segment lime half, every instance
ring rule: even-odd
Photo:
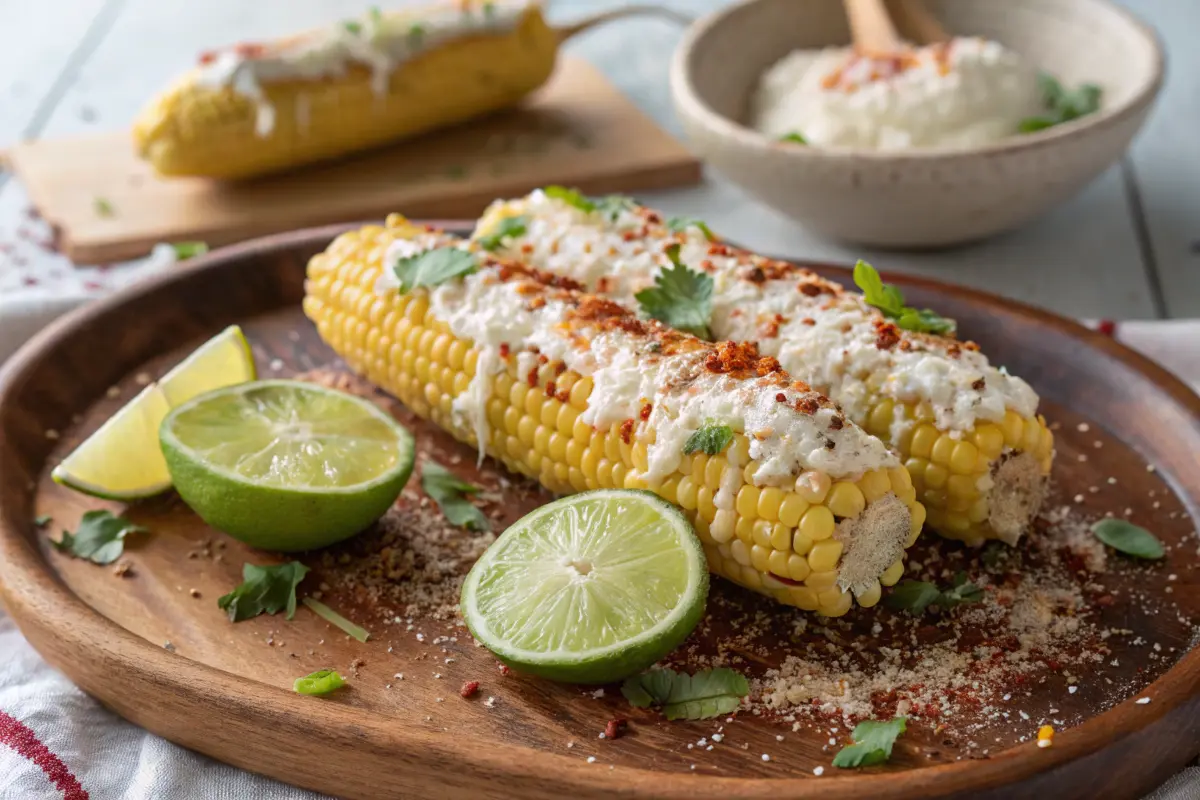
[[[223,388],[200,396],[174,409],[164,420],[159,435],[171,478],[182,499],[210,525],[254,546],[277,551],[301,551],[326,546],[357,533],[386,512],[411,474],[415,454],[411,436],[389,415],[366,400],[308,383],[272,379]]]
[[[646,668],[680,645],[703,616],[709,581],[705,555],[691,525],[679,510],[650,492],[630,490],[600,490],[567,497],[533,511],[505,531],[472,568],[462,588],[461,608],[471,634],[506,664],[531,674],[571,683],[605,683],[617,681]]]
[[[170,409],[202,392],[254,379],[255,370],[248,343],[238,326],[230,326],[196,350],[157,383],[149,386],[122,408],[53,470],[52,477],[56,482],[86,494],[116,500],[130,500],[152,496],[171,488],[171,479],[159,445],[159,427]]]

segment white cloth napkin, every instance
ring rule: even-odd
[[[127,722],[104,709],[40,659],[6,616],[0,611],[0,800],[37,800],[53,798],[68,800],[245,800],[319,800],[321,796],[230,767],[174,745]],[[171,267],[172,253],[160,249],[150,258],[113,270],[71,267],[63,258],[46,253],[34,232],[22,250],[8,252],[8,260],[0,259],[0,363],[44,325],[74,307],[150,273]],[[1200,392],[1200,320],[1127,323],[1116,326],[1116,337],[1164,364]],[[1178,774],[1146,800],[1200,800],[1200,766]]]

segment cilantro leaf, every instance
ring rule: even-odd
[[[97,216],[108,218],[115,216],[115,208],[109,199],[102,197],[95,197],[93,201],[93,207]]]
[[[75,557],[84,559],[100,565],[107,565],[117,560],[123,552],[124,540],[129,533],[144,532],[148,530],[120,516],[116,516],[107,510],[93,510],[84,513],[75,534],[63,530],[61,539],[53,544],[60,550]]]
[[[808,143],[805,137],[798,132],[792,131],[780,137],[778,141],[803,145],[807,145]]]
[[[467,275],[476,271],[478,263],[474,255],[457,247],[441,247],[412,256],[398,259],[392,270],[400,282],[399,294],[406,294],[414,288],[435,286],[453,278]]]
[[[960,571],[954,576],[951,586],[944,590],[929,582],[910,580],[903,581],[887,596],[886,605],[891,608],[910,611],[915,614],[921,614],[931,605],[937,605],[939,609],[945,611],[959,605],[980,602],[983,598],[983,590],[968,579],[965,573]]]
[[[1080,118],[1099,110],[1103,90],[1095,84],[1083,84],[1074,90],[1065,89],[1059,81],[1049,74],[1042,73],[1037,77],[1046,110],[1046,114],[1024,119],[1019,123],[1019,131],[1023,133],[1031,133]]]
[[[425,35],[425,27],[419,23],[413,23],[409,29],[407,34],[408,44],[411,48],[419,48],[423,43]]]
[[[525,234],[530,220],[529,215],[518,215],[520,216],[505,217],[486,235],[478,237],[476,241],[484,250],[494,251],[502,245],[505,239],[514,238]]]
[[[544,187],[543,192],[549,197],[562,201],[578,209],[589,213],[596,210],[596,204],[589,198],[576,189],[555,185]]]
[[[347,20],[342,23],[342,27],[349,33],[353,35],[357,35],[361,33],[362,29],[362,24],[356,20]]]
[[[731,426],[707,423],[690,435],[684,446],[684,455],[690,455],[699,451],[711,456],[721,453],[733,439],[734,434]]]
[[[426,460],[422,468],[421,484],[424,492],[437,503],[445,516],[452,524],[476,531],[484,531],[491,528],[484,513],[464,496],[480,491],[479,487],[463,481],[435,462]]]
[[[286,609],[286,619],[293,619],[296,608],[296,588],[310,569],[299,562],[294,561],[285,564],[261,567],[246,562],[243,568],[243,582],[231,592],[217,599],[219,608],[226,610],[231,621],[237,622],[252,618],[263,613],[274,614]]]
[[[706,223],[701,220],[693,218],[677,217],[673,217],[668,219],[666,224],[668,229],[674,232],[684,232],[689,227],[695,227],[702,231],[705,236],[709,241],[713,241],[717,238],[713,233]]]
[[[845,747],[834,756],[833,766],[841,768],[851,768],[874,765],[886,762],[890,757],[896,740],[906,729],[907,717],[897,717],[888,721],[867,720],[857,725],[851,734],[854,744]]]
[[[305,597],[300,601],[316,614],[348,635],[365,644],[369,637],[369,632],[344,617],[325,604],[310,597]]]
[[[605,216],[611,221],[615,222],[621,212],[628,210],[632,210],[636,204],[633,198],[627,196],[614,194],[603,197],[594,201],[596,210]]]
[[[956,321],[941,316],[929,309],[918,309],[906,306],[902,292],[895,286],[884,283],[877,270],[867,262],[859,260],[854,267],[853,276],[854,283],[862,290],[864,299],[867,304],[875,307],[902,329],[916,332],[943,335],[953,334],[956,329]]]
[[[712,309],[713,278],[706,273],[692,270],[679,259],[679,244],[672,244],[665,251],[672,264],[669,268],[662,269],[656,277],[654,286],[638,291],[635,296],[644,314],[669,326],[705,339],[712,339],[708,325]]]
[[[320,696],[328,694],[346,685],[345,680],[334,670],[324,669],[296,679],[294,683],[294,691],[301,694],[313,696]]]
[[[707,719],[736,711],[740,705],[740,699],[749,694],[749,685],[745,677],[727,667],[701,671],[693,675],[668,669],[654,670],[628,678],[622,686],[622,693],[631,704],[637,707],[661,706],[664,714],[668,720],[685,719],[692,720]]]
[[[186,241],[175,243],[170,245],[177,259],[184,260],[198,256],[207,253],[209,249],[207,243],[200,241]]]
[[[1165,555],[1162,543],[1150,532],[1123,519],[1106,518],[1093,525],[1092,532],[1101,542],[1124,554],[1143,559],[1152,560],[1162,559]]]
[[[45,527],[48,523],[52,521],[52,516],[48,514],[38,515],[34,520],[34,525],[40,528]]]

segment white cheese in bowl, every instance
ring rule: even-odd
[[[958,38],[946,43],[911,49],[890,58],[862,57],[849,48],[793,51],[764,72],[753,98],[753,127],[774,140],[798,133],[809,145],[894,150],[937,146],[966,147],[978,146],[1017,134],[1022,120],[1043,113],[1043,101],[1035,68],[1018,54],[993,41],[976,38]]]

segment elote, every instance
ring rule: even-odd
[[[479,222],[474,237],[478,246],[583,283],[589,289],[663,319],[644,292],[656,289],[686,294],[688,280],[703,297],[701,317],[689,321],[718,339],[756,343],[764,354],[777,357],[785,370],[829,396],[854,421],[898,450],[927,511],[929,526],[942,535],[976,545],[992,538],[1015,544],[1041,505],[1053,457],[1053,436],[1037,412],[1038,397],[1025,381],[993,367],[973,343],[901,328],[910,319],[890,319],[861,294],[849,292],[806,269],[722,244],[701,221],[665,218],[625,197],[589,198],[563,187],[549,187],[519,199],[496,201]],[[948,325],[918,317],[913,327],[929,329]],[[885,300],[897,299],[879,284]]]
[[[135,122],[133,134],[138,153],[163,176],[198,176],[228,179],[244,178],[335,157],[401,139],[515,104],[547,80],[555,65],[559,34],[547,26],[538,4],[521,0],[488,2],[464,1],[388,14],[374,10],[364,19],[354,19],[274,43],[240,45],[200,56],[200,65],[151,102]]]
[[[433,230],[416,228],[395,214],[382,226],[369,226],[343,234],[308,264],[304,309],[323,339],[356,370],[459,438],[560,494],[610,487],[645,488],[682,507],[695,525],[713,572],[787,604],[837,617],[853,605],[873,606],[902,573],[904,550],[916,540],[925,517],[908,473],[884,444],[848,420],[829,400],[786,375],[775,358],[760,357],[754,345],[712,344],[636,316],[612,301],[582,293],[576,282],[472,250],[468,243]]]

